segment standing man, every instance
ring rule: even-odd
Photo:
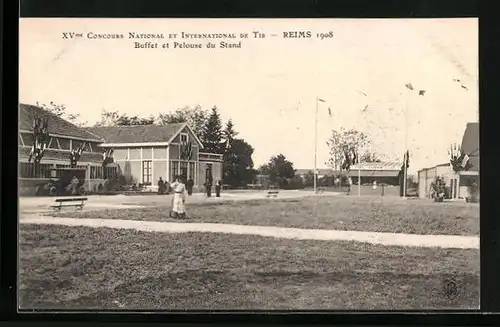
[[[172,207],[170,216],[173,218],[178,218],[182,219],[186,217],[185,208],[186,193],[187,193],[185,184],[182,181],[181,177],[177,176],[175,181],[170,185],[172,189],[174,194],[172,202]]]
[[[348,180],[348,186],[347,195],[349,195],[351,190],[352,183],[352,179],[349,175]]]
[[[162,195],[163,194],[164,194],[165,183],[164,182],[162,179],[162,177],[160,177],[158,183],[158,194]]]
[[[221,187],[222,187],[221,182],[220,180],[217,180],[215,188],[216,192],[216,197],[220,197]]]
[[[186,184],[187,190],[188,197],[189,196],[191,196],[193,192],[193,190],[194,182],[192,178],[191,178],[189,179],[188,179]]]
[[[207,197],[211,197],[211,191],[213,180],[212,173],[211,169],[207,166],[206,173],[206,180],[204,185],[206,190],[206,193]]]

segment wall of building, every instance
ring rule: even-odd
[[[431,186],[437,176],[443,177],[445,181],[446,186],[450,187],[452,192],[452,198],[455,199],[464,197],[463,193],[464,189],[459,186],[459,177],[453,170],[450,165],[446,164],[424,169],[418,172],[419,190],[419,198],[430,198],[431,194]]]
[[[391,186],[393,185],[385,186],[377,185],[377,186],[374,190],[373,186],[363,185],[362,184],[360,192],[361,196],[388,196],[393,197],[395,196],[399,197],[399,186]],[[351,188],[351,195],[356,196],[358,195],[358,185],[352,185]]]
[[[170,148],[164,147],[141,147],[115,148],[114,153],[114,161],[119,165],[121,173],[126,177],[128,183],[142,184],[144,182],[143,178],[143,174],[150,174],[151,185],[156,185],[160,177],[165,181],[170,182],[174,181],[176,175],[181,175],[187,171],[187,178],[192,178],[194,182],[195,191],[199,189],[203,185],[205,178],[205,163],[212,163],[212,173],[215,180],[222,178],[222,163],[212,160],[206,161],[203,165],[195,160],[189,161],[179,160],[179,144],[171,144]],[[198,147],[193,145],[193,159],[198,159]],[[146,165],[151,165],[151,169],[145,169]],[[170,158],[167,159],[167,152],[169,152]],[[151,163],[146,163],[146,161],[151,161]],[[204,169],[199,169],[201,165]]]
[[[212,173],[214,186],[217,180],[221,180],[222,182],[222,162],[218,162],[200,161],[198,166],[199,172],[199,189],[203,191],[204,189],[203,185],[205,181],[207,164],[211,164],[212,168]]]

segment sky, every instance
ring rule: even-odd
[[[29,104],[54,102],[65,105],[70,112],[79,114],[82,120],[92,124],[99,120],[102,109],[143,116],[155,115],[188,106],[209,109],[216,104],[224,124],[231,117],[239,136],[254,147],[254,164],[258,166],[268,161],[272,155],[282,153],[299,169],[314,168],[315,121],[317,117],[317,168],[325,168],[330,153],[326,143],[333,129],[354,128],[368,135],[371,149],[385,160],[402,160],[406,141],[411,154],[410,171],[448,162],[447,151],[452,143],[460,143],[467,122],[478,122],[478,19],[280,19],[116,19],[20,18],[20,102]],[[169,33],[192,33],[249,33],[249,39],[227,40],[241,43],[241,48],[206,48],[207,39],[168,39]],[[203,49],[162,49],[161,44],[169,42],[202,43]],[[164,34],[167,39],[128,40],[128,32]],[[85,36],[90,32],[97,34],[110,33],[125,34],[123,39],[90,39]],[[283,31],[312,31],[313,38],[283,38]],[[159,42],[159,49],[133,48],[136,42]],[[63,32],[83,33],[84,37],[70,40],[61,38]],[[321,40],[315,35],[331,31],[334,37]],[[266,38],[253,38],[253,30],[266,34]],[[410,82],[415,89],[412,93],[404,86]],[[315,112],[318,97],[326,102],[319,102],[317,116]],[[468,89],[463,88],[453,79],[459,79]],[[425,90],[425,96],[419,96],[417,90]]]

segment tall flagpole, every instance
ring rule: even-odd
[[[314,151],[314,192],[316,195],[317,191],[317,134],[318,126],[317,128],[318,122],[318,105],[319,100],[317,96],[316,98],[316,102],[315,119],[315,132]]]
[[[405,148],[403,166],[404,171],[403,192],[403,199],[406,199],[407,191],[407,165],[408,157],[407,159],[408,149],[408,110],[409,104],[410,92],[408,92],[408,94],[405,109]]]
[[[360,166],[361,162],[358,157],[357,160],[358,158],[358,197],[362,196],[361,195],[361,179]]]

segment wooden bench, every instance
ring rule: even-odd
[[[86,198],[79,197],[75,198],[59,198],[54,201],[58,204],[51,206],[54,210],[55,211],[59,211],[64,207],[75,207],[76,210],[82,210],[85,203],[88,199]]]
[[[268,189],[266,196],[267,197],[277,197],[279,193],[279,190],[273,189],[269,190]]]

